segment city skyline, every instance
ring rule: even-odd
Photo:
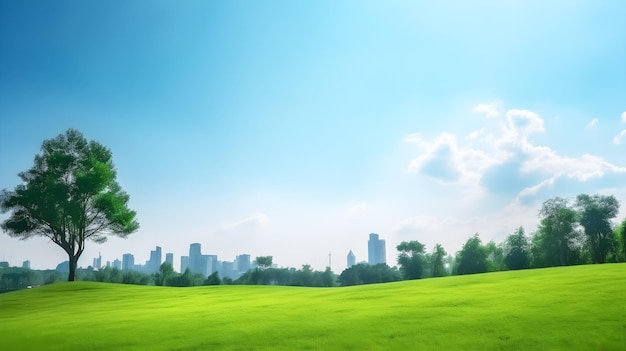
[[[452,255],[476,232],[484,242],[500,242],[522,225],[530,235],[537,227],[541,202],[557,196],[571,198],[581,193],[613,195],[622,203],[617,221],[626,217],[626,26],[626,1],[538,1],[508,2],[485,0],[466,2],[379,2],[343,1],[230,3],[192,0],[184,3],[82,2],[78,3],[52,2],[0,2],[0,189],[13,190],[20,182],[19,173],[29,169],[43,142],[72,128],[111,149],[120,187],[131,196],[127,206],[136,212],[140,228],[126,239],[112,237],[104,244],[88,243],[78,265],[89,266],[100,251],[113,258],[135,251],[137,263],[150,260],[148,248],[161,247],[179,257],[188,253],[189,243],[201,243],[204,250],[230,259],[244,251],[253,257],[270,255],[283,266],[298,267],[305,263],[323,271],[331,251],[334,272],[340,270],[350,249],[360,262],[369,255],[362,236],[378,232],[385,238],[387,263],[395,264],[395,244],[417,239],[430,251],[438,242]],[[47,268],[68,259],[62,249],[42,238],[20,241],[0,232],[0,260],[18,264],[29,259],[33,269]]]

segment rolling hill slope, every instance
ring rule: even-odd
[[[85,282],[62,283],[0,295],[0,350],[423,350],[558,350],[623,350],[626,344],[626,264],[606,264],[493,273],[337,288],[313,288],[258,286],[219,286],[182,288],[122,285]]]

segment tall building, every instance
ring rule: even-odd
[[[155,273],[159,271],[160,266],[162,262],[162,252],[161,247],[157,246],[156,245],[156,249],[151,251],[150,254],[150,258],[146,265],[145,269],[146,269],[147,273]]]
[[[180,273],[184,273],[186,269],[190,268],[189,267],[189,256],[181,256],[181,264]]]
[[[238,273],[242,274],[248,271],[251,267],[250,255],[248,254],[241,254],[243,255],[238,255],[235,260],[235,268]]]
[[[102,265],[102,258],[100,253],[99,252],[99,256],[93,259],[93,268],[96,269],[100,269]]]
[[[385,240],[379,239],[379,235],[375,233],[371,233],[369,236],[368,247],[368,264],[375,265],[381,263],[386,263],[386,253]]]
[[[350,250],[347,256],[347,268],[349,268],[355,265],[356,263],[356,258],[352,251],[353,250]]]
[[[165,263],[166,262],[173,266],[173,253],[166,253],[165,259]]]
[[[30,269],[30,262],[29,260],[25,260],[24,262],[23,260],[22,267],[22,268],[26,269]]]
[[[119,259],[115,259],[113,262],[113,268],[120,269],[122,269],[122,263]]]
[[[188,267],[192,273],[199,273],[202,271],[201,244],[199,243],[191,243],[189,251],[189,258]]]
[[[123,254],[122,261],[122,269],[125,270],[133,270],[134,268],[135,263],[134,262],[134,255],[127,253],[128,254]]]

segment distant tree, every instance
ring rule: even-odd
[[[444,260],[447,254],[444,248],[440,244],[436,244],[434,248],[431,256],[432,268],[432,277],[441,277],[446,275],[446,270]]]
[[[400,252],[397,259],[398,264],[401,266],[401,272],[403,273],[404,279],[421,279],[424,270],[425,260],[424,258],[425,246],[418,241],[408,241],[410,242],[403,241],[395,248]]]
[[[1,224],[2,229],[12,236],[23,240],[38,236],[46,237],[65,251],[69,258],[69,282],[76,279],[77,262],[84,250],[86,241],[91,240],[97,243],[105,242],[108,234],[125,237],[138,229],[139,225],[135,218],[136,213],[127,207],[129,197],[116,182],[116,172],[113,164],[111,151],[95,141],[87,141],[81,133],[70,128],[65,133],[44,142],[41,148],[42,153],[35,156],[34,166],[19,175],[23,183],[18,185],[13,191],[3,190],[0,196],[0,210],[4,213],[11,211],[11,216]]]
[[[273,258],[272,256],[260,256],[256,257],[256,264],[262,269],[266,269],[271,267]]]
[[[457,264],[456,273],[461,275],[466,274],[483,273],[488,271],[487,256],[487,251],[483,245],[477,233],[475,235],[468,240],[457,254],[456,263]]]
[[[484,247],[487,254],[487,263],[488,271],[500,271],[504,269],[504,250],[502,244],[497,244],[493,241],[488,242]]]
[[[204,284],[205,285],[219,285],[222,283],[218,273],[219,272],[215,271],[205,279]]]
[[[176,272],[174,270],[172,265],[168,262],[165,262],[160,265],[159,272],[158,271],[155,275],[155,285],[160,286],[165,286],[169,285],[169,281],[176,276]]]
[[[508,236],[505,242],[505,252],[504,263],[508,269],[513,270],[526,269],[530,267],[530,245],[526,236],[525,236],[523,227],[519,227],[515,232],[515,233]]]
[[[624,219],[621,223],[620,225],[615,228],[615,235],[617,239],[619,248],[618,251],[618,261],[626,262],[626,219]]]
[[[567,200],[557,197],[556,198],[547,200],[543,204],[539,214],[542,218],[538,230],[533,237],[532,241],[533,249],[533,258],[535,261],[535,266],[561,266],[581,263],[583,243],[581,234],[576,228],[577,214],[575,210],[569,207]]]
[[[577,196],[575,205],[579,214],[579,222],[583,226],[591,256],[593,263],[604,263],[610,253],[614,254],[617,247],[614,233],[611,226],[611,220],[617,216],[619,209],[619,203],[614,196],[592,195],[582,194]]]
[[[339,275],[338,280],[341,286],[348,286],[353,285],[368,284],[388,282],[397,281],[402,279],[401,274],[397,269],[389,267],[389,266],[383,263],[375,265],[371,265],[360,263],[346,269]]]

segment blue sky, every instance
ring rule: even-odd
[[[626,200],[626,4],[622,1],[383,1],[324,1],[140,2],[22,1],[0,2],[0,188],[12,188],[20,182],[17,173],[30,167],[42,141],[74,127],[112,150],[120,184],[131,196],[130,206],[137,211],[142,228],[126,240],[113,238],[103,245],[90,244],[79,264],[87,266],[100,250],[105,262],[130,251],[142,263],[156,244],[175,254],[175,267],[192,242],[201,242],[204,253],[217,254],[220,260],[232,260],[236,254],[273,255],[277,265],[298,267],[306,263],[323,270],[332,251],[334,272],[344,270],[346,253],[352,248],[358,260],[366,260],[368,233],[377,231],[387,242],[388,263],[395,264],[395,247],[401,240],[420,240],[430,249],[439,242],[452,254],[476,231],[484,241],[501,241],[522,224],[529,233],[536,228],[539,205],[553,196],[572,197],[583,192],[615,195],[622,203]],[[66,259],[60,249],[40,238],[24,242],[0,235],[0,258],[16,265],[29,258],[34,268],[52,267]]]

